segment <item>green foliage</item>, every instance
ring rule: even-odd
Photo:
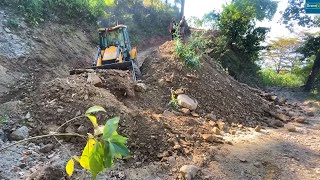
[[[9,116],[5,114],[6,115],[1,115],[0,118],[0,125],[6,124],[8,122],[9,118]]]
[[[16,29],[20,27],[21,27],[19,19],[15,18],[12,18],[8,19],[7,23],[6,23],[9,28]]]
[[[319,25],[318,17],[313,18],[313,17],[306,14],[305,11],[305,1],[297,0],[288,0],[288,6],[283,13],[281,22],[286,25],[286,29],[287,28],[292,31],[293,31],[294,24],[296,23],[301,26],[308,27],[315,26]]]
[[[272,20],[273,17],[277,10],[278,4],[278,2],[273,0],[233,0],[233,1],[237,7],[239,7],[241,11],[245,11],[247,6],[252,6],[255,12],[255,17],[256,19],[261,21],[265,19]]]
[[[42,22],[48,19],[57,20],[56,17],[61,22],[70,23],[71,20],[76,20],[76,22],[83,22],[81,21],[90,22],[95,22],[97,18],[105,15],[106,14],[104,10],[106,6],[113,3],[108,0],[3,0],[0,4],[8,6],[18,12],[25,17],[28,22],[33,25],[37,25]]]
[[[200,67],[200,59],[202,55],[204,52],[207,42],[203,37],[203,35],[201,34],[196,33],[192,33],[190,37],[189,38],[187,43],[183,43],[183,42],[179,37],[174,40],[175,42],[175,53],[180,59],[184,61],[187,66],[191,68],[196,68]]]
[[[277,3],[271,0],[264,1],[258,0],[251,1],[247,0],[235,0],[228,5],[223,7],[223,10],[219,19],[218,26],[221,35],[213,40],[213,53],[215,57],[229,73],[232,76],[238,80],[247,82],[251,80],[256,81],[258,77],[256,72],[260,69],[257,63],[260,59],[259,52],[265,48],[260,44],[266,39],[266,35],[269,30],[268,28],[260,27],[256,27],[255,22],[258,20],[269,19],[273,17],[277,7]]]
[[[261,79],[263,85],[270,86],[289,87],[297,87],[303,85],[304,79],[296,74],[288,72],[284,72],[278,73],[275,71],[271,69],[264,69],[259,72],[259,75]]]
[[[85,116],[89,118],[92,123],[94,127],[94,135],[88,133],[88,139],[87,143],[82,152],[81,157],[72,157],[68,162],[66,166],[66,171],[69,176],[72,176],[74,168],[74,160],[78,162],[83,168],[91,172],[94,179],[96,179],[97,175],[101,172],[108,168],[112,167],[116,158],[120,158],[124,157],[129,156],[129,151],[127,147],[127,138],[122,136],[118,134],[117,130],[120,118],[116,117],[108,120],[104,125],[99,125],[97,122],[97,118],[92,114],[100,111],[105,111],[103,107],[97,106],[93,106],[87,110]]]
[[[173,109],[178,110],[180,107],[178,103],[177,96],[174,92],[175,91],[171,90],[171,98],[169,104]]]

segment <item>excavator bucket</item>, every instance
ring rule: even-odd
[[[70,75],[79,74],[86,72],[94,72],[94,70],[99,69],[111,69],[126,70],[130,70],[132,67],[132,62],[130,61],[126,61],[128,62],[118,63],[108,64],[100,66],[92,66],[91,68],[79,69],[74,69],[69,71],[69,73]]]

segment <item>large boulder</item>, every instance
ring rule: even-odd
[[[198,102],[195,100],[184,94],[179,94],[177,98],[179,106],[186,108],[187,108],[193,111],[194,109],[195,111],[198,105]]]

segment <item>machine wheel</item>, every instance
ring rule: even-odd
[[[142,76],[140,69],[136,63],[133,63],[132,67],[133,65],[132,69],[133,68],[134,75],[135,73],[135,78],[136,80],[140,80]]]

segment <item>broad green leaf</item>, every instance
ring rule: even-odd
[[[88,118],[89,118],[89,119],[92,123],[94,127],[97,127],[98,126],[97,119],[94,115],[88,114],[84,115]]]
[[[114,0],[105,0],[105,4],[108,6],[113,6],[114,4]]]
[[[99,106],[93,106],[89,108],[85,113],[86,114],[91,114],[97,112],[102,112],[100,111],[106,112],[106,111],[103,107]]]
[[[92,174],[94,179],[96,179],[96,177],[98,174],[100,172],[104,170],[104,158],[105,160],[104,150],[102,144],[99,142],[98,141],[95,145],[89,160],[90,170]]]
[[[119,143],[111,143],[113,146],[115,150],[115,152],[120,154],[121,155],[120,157],[116,157],[118,158],[122,158],[121,156],[125,156],[129,156],[129,151],[127,147],[123,144]]]
[[[92,137],[89,137],[89,139],[84,149],[80,158],[80,165],[84,168],[88,170],[90,170],[90,167],[89,162],[90,156],[93,150],[94,145],[96,144],[96,140]]]
[[[66,172],[69,177],[71,177],[73,173],[74,169],[74,161],[72,158],[67,162],[66,167]]]
[[[105,167],[110,168],[112,167],[113,163],[113,162],[115,151],[114,147],[110,144],[112,143],[106,142],[105,146],[104,147],[104,151],[106,159],[105,163]]]
[[[127,139],[129,139],[120,135],[112,135],[110,139],[110,142],[113,142],[125,144],[127,143]]]
[[[119,121],[120,119],[120,117],[117,117],[113,118],[107,121],[104,128],[103,133],[103,138],[105,141],[109,141],[108,140],[115,131],[117,130]]]

